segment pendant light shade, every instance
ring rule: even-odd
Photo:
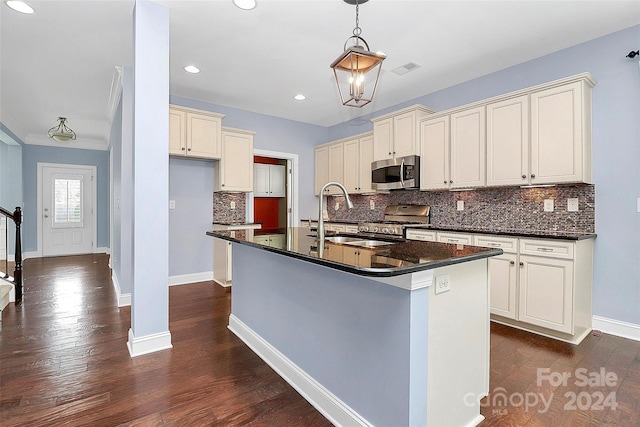
[[[359,25],[359,4],[367,0],[356,0],[356,26],[353,31],[353,35],[345,43],[343,53],[331,64],[343,105],[355,107],[363,107],[372,101],[377,85],[380,74],[382,62],[386,57],[385,53],[371,52],[367,43],[360,35],[362,31]],[[343,0],[350,4],[354,4],[353,0]],[[351,41],[352,45],[348,46]]]
[[[76,133],[65,124],[67,119],[63,117],[59,117],[58,120],[59,121],[58,125],[51,128],[48,132],[48,136],[53,139],[60,142],[65,142],[71,140],[76,140]]]

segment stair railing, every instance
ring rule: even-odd
[[[0,276],[13,283],[15,287],[15,301],[18,302],[22,300],[23,291],[22,272],[22,260],[21,237],[22,212],[20,207],[16,207],[13,213],[1,207],[0,208],[0,214],[14,221],[16,233],[15,240],[14,273],[12,278],[8,273],[8,253],[9,255],[8,240],[9,224],[7,220],[5,231],[5,258],[4,263],[6,272],[0,271]]]

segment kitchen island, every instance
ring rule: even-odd
[[[286,245],[275,247],[257,243],[252,230],[206,232],[212,236],[232,242],[234,251],[232,305],[229,328],[335,425],[413,426],[476,425],[482,420],[479,400],[489,392],[489,296],[487,278],[487,257],[502,254],[502,250],[431,242],[403,241],[374,243],[365,239],[327,239],[321,244],[303,228],[288,228],[285,234]]]

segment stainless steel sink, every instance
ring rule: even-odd
[[[331,236],[324,239],[333,243],[337,243],[355,246],[366,247],[374,247],[393,244],[393,242],[382,241],[378,240],[368,240],[357,237],[343,236]]]

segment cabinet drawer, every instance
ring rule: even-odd
[[[457,244],[464,244],[471,245],[473,241],[473,237],[469,234],[453,233],[445,233],[437,232],[437,238],[438,242],[450,243]]]
[[[358,226],[355,224],[348,224],[346,225],[345,226],[345,232],[348,233],[358,233]]]
[[[474,245],[479,246],[485,247],[500,248],[506,253],[517,253],[518,249],[518,239],[514,237],[501,237],[497,236],[475,235],[474,238]]]
[[[436,242],[437,240],[435,231],[426,231],[410,230],[406,230],[406,239],[414,240]]]
[[[542,256],[556,258],[568,259],[573,260],[574,256],[574,243],[565,241],[545,240],[521,239],[519,249],[521,255],[527,255]]]

